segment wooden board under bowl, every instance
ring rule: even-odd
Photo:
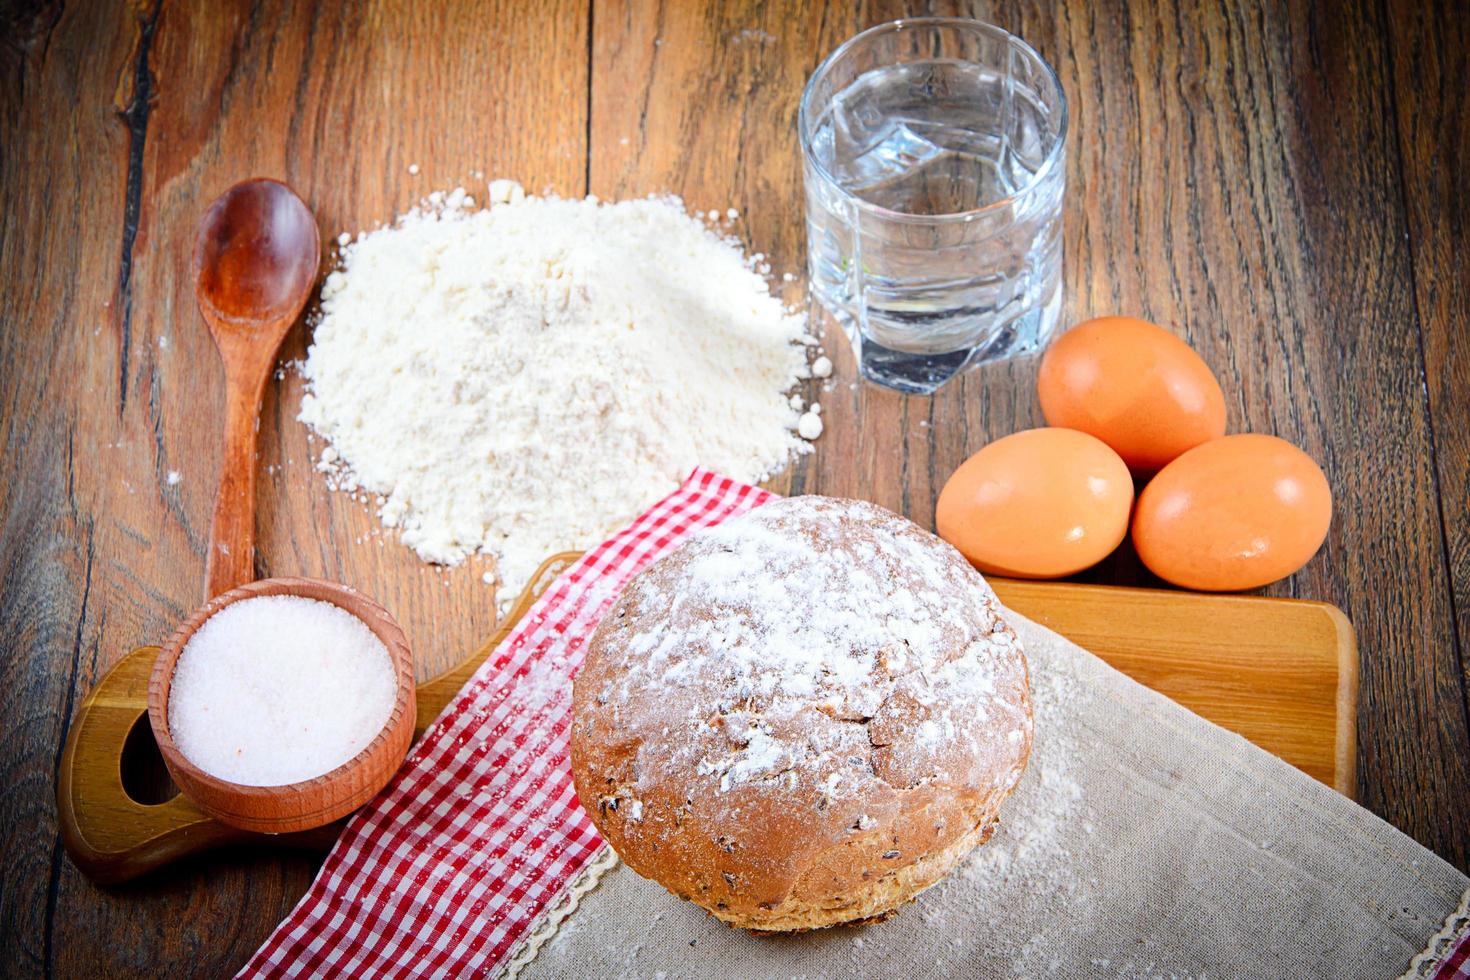
[[[993,580],[1004,604],[1081,645],[1132,677],[1275,754],[1349,797],[1354,791],[1356,652],[1353,629],[1339,609],[1322,603],[1248,596],[1220,596],[1099,586]],[[342,824],[294,834],[266,835],[235,829],[210,819],[169,784],[146,718],[148,680],[158,648],[144,646],[116,663],[80,707],[62,758],[57,789],[61,836],[76,865],[97,882],[121,882],[200,851],[243,844],[327,850]],[[417,737],[432,722],[540,594],[579,555],[569,552],[547,560],[493,636],[458,666],[417,688]]]

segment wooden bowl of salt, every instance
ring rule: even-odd
[[[289,833],[326,825],[358,809],[387,784],[406,756],[415,726],[415,686],[412,655],[401,629],[379,603],[343,585],[300,578],[275,578],[253,582],[220,594],[191,616],[160,651],[149,683],[148,712],[155,739],[174,782],[205,814],[234,827],[262,833]]]

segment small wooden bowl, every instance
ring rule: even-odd
[[[416,718],[413,658],[400,627],[377,602],[343,585],[301,578],[274,578],[249,583],[214,597],[181,625],[158,654],[148,688],[148,712],[155,739],[172,778],[182,792],[209,816],[239,829],[272,834],[296,832],[326,825],[361,807],[382,789],[401,765],[411,743]],[[329,602],[360,619],[386,645],[396,674],[396,701],[386,725],[358,755],[325,774],[295,783],[275,786],[252,786],[233,783],[207,773],[183,756],[172,737],[167,713],[174,670],[184,646],[205,621],[229,604],[248,598],[271,595],[292,595]]]

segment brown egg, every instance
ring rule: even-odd
[[[1331,492],[1321,468],[1304,451],[1274,436],[1242,434],[1214,440],[1185,453],[1158,473],[1140,494],[1132,531],[1133,544],[1145,565],[1164,580],[1188,588],[1207,591],[1234,591],[1258,587],[1292,574],[1310,560],[1325,539],[1331,519]]]
[[[1076,429],[1096,436],[1114,449],[1135,472],[1154,473],[1190,448],[1224,435],[1226,419],[1225,401],[1219,383],[1201,357],[1173,333],[1146,321],[1129,317],[1103,317],[1084,322],[1058,337],[1047,350],[1039,367],[1038,394],[1047,424]]]
[[[1040,428],[1019,432],[990,443],[966,460],[949,478],[936,504],[936,530],[982,572],[1025,578],[1060,578],[1091,566],[1113,551],[1126,534],[1133,493],[1132,479],[1124,462],[1100,440],[1081,432],[1059,428]]]

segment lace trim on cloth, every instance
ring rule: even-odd
[[[548,910],[542,920],[528,932],[520,945],[508,959],[496,980],[516,980],[522,970],[536,958],[542,946],[554,939],[562,924],[575,913],[583,896],[596,889],[604,875],[618,865],[618,857],[611,847],[604,845],[599,853],[590,860],[568,884],[562,895],[548,906]]]
[[[1440,931],[1431,938],[1426,948],[1411,960],[1408,969],[1398,980],[1429,980],[1436,975],[1436,966],[1454,949],[1456,939],[1470,930],[1470,888],[1463,895],[1458,909],[1447,917]]]

